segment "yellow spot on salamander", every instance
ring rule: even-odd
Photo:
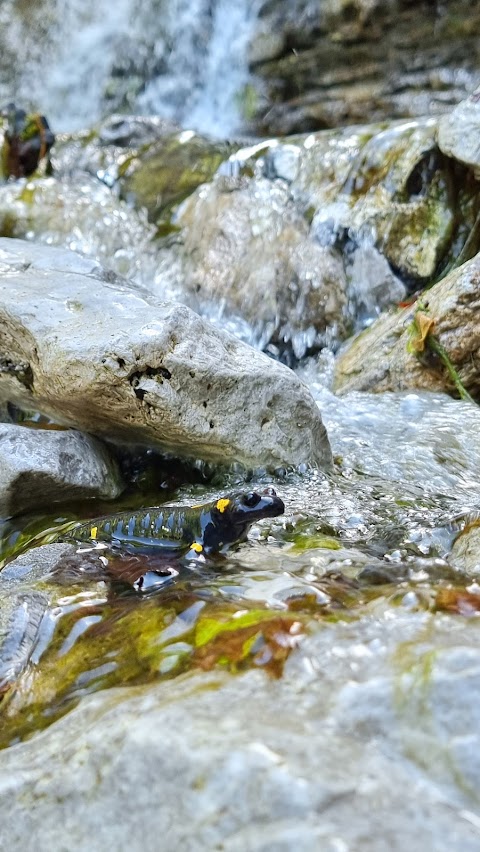
[[[98,528],[96,526],[91,528],[90,537],[94,540],[96,539],[97,535]]]
[[[191,549],[198,553],[200,553],[203,551],[203,547],[200,543],[196,542],[193,542],[190,547]]]
[[[221,512],[219,513],[223,513],[231,501],[230,500],[225,498],[226,499],[221,499],[217,501],[216,506],[216,508]]]

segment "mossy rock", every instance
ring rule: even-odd
[[[158,222],[163,215],[190,195],[199,185],[212,179],[219,166],[239,147],[228,143],[215,143],[205,138],[187,133],[180,133],[154,142],[125,161],[119,172],[119,179],[122,197],[134,200],[136,205],[146,207],[151,221]]]

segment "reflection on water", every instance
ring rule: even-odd
[[[171,557],[82,553],[60,560],[52,573],[28,578],[28,548],[23,576],[12,577],[9,566],[0,576],[16,592],[26,587],[45,593],[50,601],[25,671],[3,686],[4,725],[1,742],[4,746],[45,726],[71,708],[85,694],[116,685],[135,685],[221,665],[232,672],[258,665],[278,677],[288,656],[305,635],[331,621],[359,619],[369,613],[398,613],[411,610],[442,611],[475,617],[480,608],[480,589],[474,580],[445,561],[454,535],[449,520],[476,505],[475,472],[478,468],[476,409],[466,418],[461,405],[443,397],[413,394],[377,398],[362,394],[338,400],[325,389],[313,363],[305,374],[322,404],[337,459],[336,470],[330,477],[315,470],[278,477],[260,476],[248,484],[255,489],[272,483],[286,504],[286,515],[253,526],[248,541],[221,559],[185,565]],[[5,524],[4,548],[10,560],[16,548],[27,548],[33,532],[39,545],[47,528],[51,538],[58,527],[52,518],[15,519]],[[201,502],[219,494],[213,481],[182,486],[173,494],[179,502]],[[222,490],[238,487],[240,473],[220,474]],[[133,503],[148,499],[138,494],[126,498]],[[91,504],[82,514],[95,515]]]

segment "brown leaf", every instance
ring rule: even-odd
[[[448,612],[460,615],[467,617],[471,617],[480,612],[480,595],[469,592],[464,589],[460,590],[452,588],[446,588],[438,590],[436,598],[435,605],[436,610]]]
[[[414,318],[414,328],[410,340],[410,346],[412,352],[421,353],[425,350],[425,345],[428,335],[432,333],[435,325],[435,321],[425,313],[421,311],[417,311]]]

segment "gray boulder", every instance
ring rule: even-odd
[[[162,302],[145,289],[102,271],[100,265],[67,252],[4,238],[0,242],[1,281],[0,286],[0,398],[43,411],[59,421],[97,435],[157,446],[174,454],[219,462],[271,467],[309,463],[321,466],[330,465],[331,451],[319,411],[309,391],[293,372],[209,324],[185,306]]]
[[[11,516],[33,509],[41,510],[51,506],[54,502],[88,498],[114,499],[122,492],[123,486],[116,464],[99,440],[72,430],[58,431],[41,429],[37,430],[14,424],[0,424],[0,516]]]

